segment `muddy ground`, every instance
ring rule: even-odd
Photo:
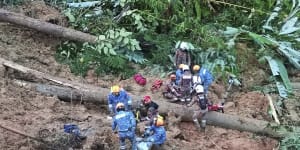
[[[10,70],[6,70],[2,67],[0,71],[0,124],[23,132],[36,137],[41,137],[46,139],[57,140],[63,132],[63,125],[67,123],[73,123],[78,124],[81,129],[89,129],[88,138],[82,143],[83,147],[81,149],[99,149],[111,150],[118,149],[118,139],[116,135],[112,133],[110,128],[111,120],[107,119],[106,107],[87,103],[83,104],[70,102],[64,102],[55,97],[43,95],[33,90],[29,90],[21,87],[16,83]],[[53,75],[71,80],[102,86],[110,86],[115,81],[97,79],[91,71],[86,78],[78,77],[72,75],[68,67],[57,63],[54,57],[56,46],[60,43],[60,39],[21,27],[5,23],[0,23],[0,55],[4,58],[33,69]],[[249,133],[209,126],[206,133],[197,133],[192,123],[182,123],[179,125],[183,134],[180,138],[172,139],[168,139],[163,148],[169,150],[272,150],[278,148],[278,141],[274,139]],[[260,92],[249,92],[246,90],[236,90],[230,98],[225,113],[239,115],[247,117],[265,120],[270,120],[270,116],[267,113],[268,102],[266,97]],[[39,142],[12,132],[6,129],[0,128],[0,149],[22,150],[33,149],[49,149],[49,147],[56,149],[63,149],[64,147],[54,142],[47,147]],[[155,77],[151,77],[149,84],[145,87],[138,87],[131,78],[121,82],[122,85],[134,85],[131,94],[150,94],[150,86]],[[262,73],[259,69],[254,69],[244,73],[244,80],[249,85],[257,83],[253,81],[261,80],[262,76],[256,77],[259,79],[253,79],[255,73]],[[218,99],[218,95],[224,94],[224,86],[220,84],[216,84],[210,95],[212,99]],[[161,97],[160,91],[152,95],[155,99]],[[65,144],[66,139],[59,139]],[[21,10],[26,11],[26,9]]]

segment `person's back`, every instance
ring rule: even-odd
[[[191,100],[191,96],[192,80],[192,75],[190,71],[189,70],[188,66],[187,65],[184,69],[184,73],[181,78],[180,83],[180,88],[182,92],[183,96],[183,99],[188,101]]]
[[[130,130],[131,127],[132,129],[132,126],[136,126],[131,122],[132,120],[132,116],[133,116],[132,112],[120,111],[119,113],[118,111],[114,117],[115,120],[118,127],[118,131],[121,132],[131,131]]]
[[[210,71],[203,67],[202,66],[199,72],[199,75],[201,79],[202,83],[203,81],[204,90],[205,88],[205,92],[206,94],[208,90],[210,85],[211,85],[214,79],[211,73],[210,72]]]
[[[113,132],[118,126],[118,131],[120,143],[120,148],[121,150],[125,150],[126,148],[125,140],[128,139],[130,140],[132,145],[132,149],[134,150],[136,149],[135,132],[136,125],[136,121],[132,112],[128,111],[125,111],[125,107],[123,103],[118,103],[116,106],[116,110],[117,112],[115,116],[113,117],[112,128]]]

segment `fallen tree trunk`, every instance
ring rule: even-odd
[[[29,82],[18,82],[18,84],[28,88],[33,88],[37,91],[45,94],[57,96],[59,98],[63,100],[68,100],[92,102],[107,104],[107,94],[110,92],[109,89],[97,87],[91,85],[81,84],[63,79],[51,76],[14,63],[0,58],[0,64],[5,66],[19,71],[25,74],[29,74],[34,76],[38,78],[46,79],[60,84],[67,87],[56,86],[50,85],[33,83]],[[287,136],[290,132],[283,132],[281,133],[277,132],[271,127],[272,123],[265,121],[225,114],[214,112],[209,112],[205,117],[207,120],[208,124],[241,131],[246,131],[264,135],[267,135],[271,137],[279,138]],[[192,121],[193,109],[181,105],[170,103],[163,99],[159,99],[155,101],[160,105],[159,109],[160,113],[166,114],[171,111],[175,112],[179,116],[180,116],[182,121]],[[132,95],[131,96],[134,102],[133,107],[136,107],[137,103],[141,98],[140,96]],[[274,125],[278,127],[280,126]]]
[[[256,133],[262,135],[266,135],[275,138],[281,138],[287,136],[288,132],[279,133],[274,130],[270,127],[272,123],[266,121],[247,118],[215,112],[209,112],[205,117],[208,124],[212,125],[226,128],[231,129]],[[73,101],[94,102],[103,104],[107,104],[107,95],[110,91],[108,89],[100,88],[96,91],[92,90],[80,91],[80,90],[57,86],[27,82],[23,82],[17,81],[18,85],[29,88],[34,88],[35,90],[44,94],[56,96],[60,99],[67,101]],[[166,114],[171,111],[180,116],[182,121],[192,122],[193,109],[181,105],[165,102],[167,101],[161,99],[156,101],[160,106],[159,110],[161,114]],[[138,101],[141,97],[133,95],[132,96],[134,103],[133,107],[136,107]],[[278,125],[275,126],[279,127]]]
[[[291,82],[291,87],[292,85],[293,90],[300,90],[300,82]]]
[[[85,42],[95,43],[96,41],[96,36],[95,36],[85,33],[72,29],[67,28],[53,24],[46,22],[40,21],[40,20],[28,17],[21,14],[10,12],[3,9],[0,9],[0,21],[4,22],[8,22],[14,24],[20,25],[29,28],[48,34],[53,35],[57,37],[61,37],[70,40]]]

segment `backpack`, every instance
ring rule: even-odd
[[[139,74],[135,74],[134,77],[133,77],[137,84],[141,85],[142,86],[146,85],[146,82],[147,84],[146,78],[144,78],[141,74],[137,73]]]

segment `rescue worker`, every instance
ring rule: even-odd
[[[175,73],[176,73],[176,80],[175,84],[178,85],[182,75],[183,75],[183,67],[186,65],[184,64],[180,64],[178,67],[178,68]]]
[[[180,89],[182,93],[182,96],[181,101],[191,101],[191,97],[192,81],[192,75],[190,71],[189,66],[185,65],[183,68],[184,73],[183,74],[179,82]]]
[[[152,107],[156,110],[158,110],[159,106],[158,104],[153,101],[152,101],[151,97],[147,95],[148,96],[144,96],[142,100],[143,107],[144,105],[147,109],[147,110],[151,107]]]
[[[201,69],[199,65],[194,65],[193,67],[193,71],[196,73],[198,73],[201,79],[201,81],[204,87],[204,91],[205,95],[207,95],[209,88],[212,83],[214,79],[210,71],[203,67],[201,67]]]
[[[189,46],[187,42],[181,42],[178,48],[176,49],[175,56],[174,61],[175,59],[175,66],[177,66],[181,64],[185,64],[189,66],[191,65],[191,57],[189,51],[188,53]]]
[[[208,104],[209,106],[208,100],[205,95],[203,86],[198,86],[195,88],[196,94],[193,98],[191,102],[186,106],[190,107],[196,103],[197,103],[199,107],[198,106],[196,110],[194,110],[194,113],[192,117],[195,124],[195,125],[199,131],[204,131],[206,126],[206,120],[204,119],[202,119],[205,114],[207,113],[208,109]],[[201,125],[199,123],[198,117],[201,117]]]
[[[126,111],[130,111],[131,110],[132,102],[131,98],[124,89],[122,89],[117,85],[115,85],[111,87],[111,91],[108,96],[108,102],[109,110],[111,115],[114,115],[116,112],[115,107],[116,109],[116,104],[120,102],[124,104],[125,105],[125,109]]]
[[[136,128],[136,121],[132,112],[128,111],[125,111],[125,105],[122,103],[117,103],[116,108],[116,114],[113,118],[112,127],[113,132],[118,126],[118,132],[120,143],[120,150],[124,150],[126,149],[126,145],[125,140],[128,139],[130,140],[131,144],[132,150],[136,150],[135,130]]]
[[[141,111],[139,112],[140,114],[139,113],[140,117],[140,121],[149,120],[148,113],[148,112],[150,108],[154,110],[150,110],[153,111],[158,111],[159,105],[153,101],[152,101],[150,96],[146,95],[148,96],[144,96],[143,99],[142,99],[137,111]]]
[[[158,115],[158,116],[154,118],[152,123],[150,127],[146,128],[144,135],[143,135],[146,139],[146,141],[152,142],[154,150],[155,149],[160,149],[161,145],[166,141],[166,131],[164,127],[164,121],[162,117]]]
[[[177,86],[175,82],[176,82],[176,76],[175,74],[171,74],[169,77],[169,79],[166,84],[166,86],[163,92],[163,94],[164,98],[171,99],[171,100],[169,101],[174,102],[178,101],[181,96],[180,92],[179,94],[180,90],[179,86]]]

